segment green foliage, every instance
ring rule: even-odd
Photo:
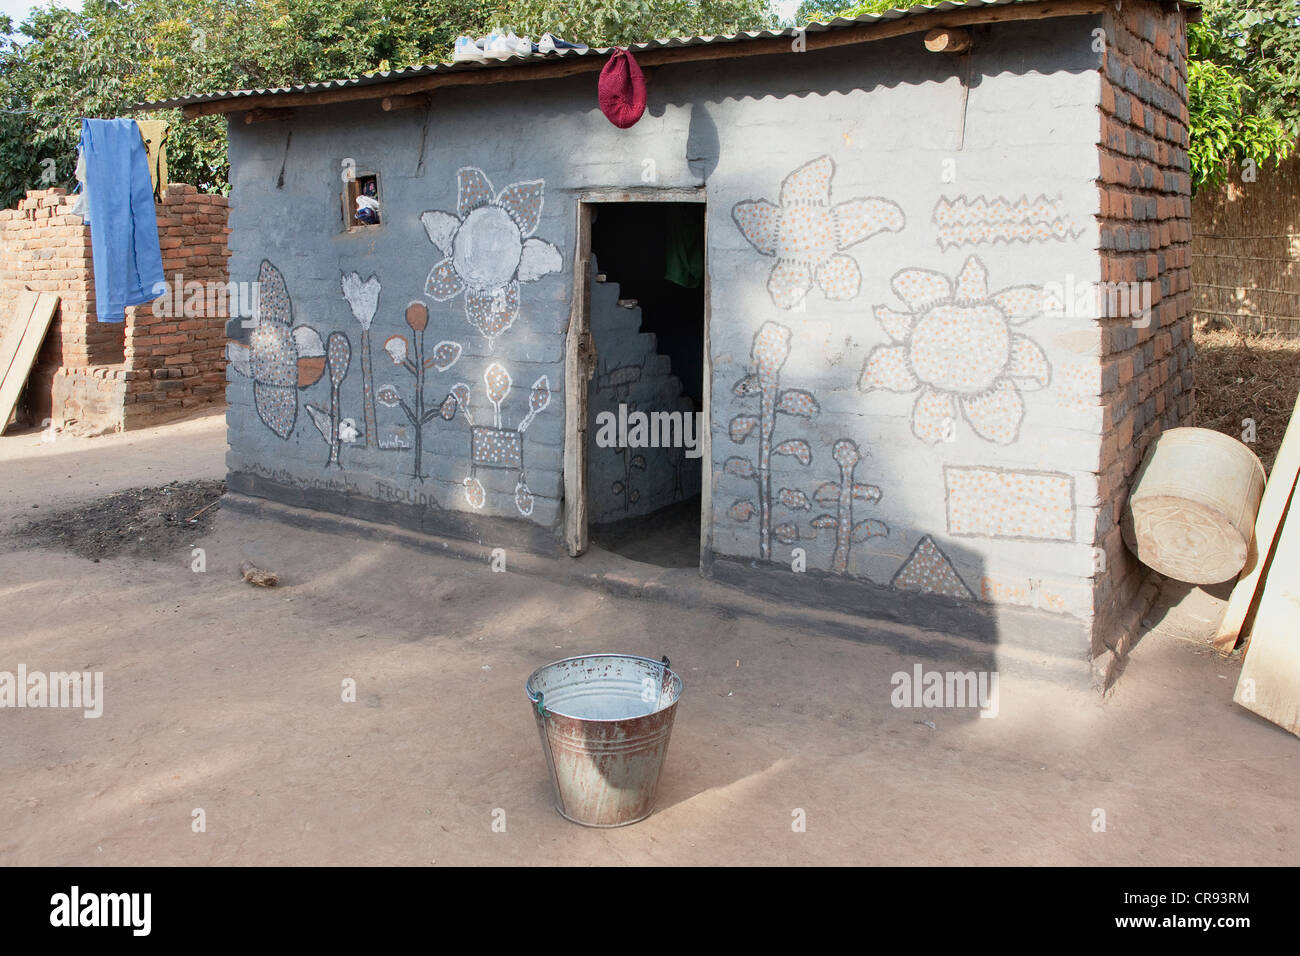
[[[853,18],[866,15],[878,15],[893,9],[905,9],[928,2],[932,4],[940,0],[866,0],[863,2],[845,7],[838,15],[847,18]]]
[[[803,25],[813,22],[825,23],[839,16],[843,16],[844,4],[838,0],[803,0],[795,13],[794,20],[795,25]]]
[[[1224,67],[1248,84],[1243,91],[1243,105],[1249,112],[1277,119],[1293,138],[1300,135],[1300,0],[1251,0],[1247,5],[1238,0],[1204,0],[1202,23],[1189,27],[1189,55],[1193,60],[1208,61]]]
[[[493,22],[501,29],[513,29],[517,34],[529,36],[535,40],[543,31],[596,47],[628,44],[649,39],[680,36],[728,34],[740,31],[773,28],[776,24],[765,0],[503,0]]]
[[[0,145],[0,203],[10,206],[28,189],[72,184],[80,117],[117,117],[137,103],[217,90],[259,88],[356,75],[378,68],[385,60],[394,68],[447,58],[458,32],[483,30],[493,8],[488,0],[142,0],[120,4],[107,0],[88,0],[81,12],[54,7],[34,10],[21,28],[28,41],[0,43],[0,111]],[[181,122],[179,110],[160,111],[156,117],[170,120],[168,160],[172,178],[208,189],[224,189],[228,177],[224,116]],[[54,159],[55,181],[45,181],[46,159]]]
[[[34,10],[21,26],[26,42],[0,41],[0,112],[0,156],[0,204],[11,206],[28,189],[72,184],[80,117],[120,117],[134,104],[204,92],[281,86],[447,60],[458,34],[482,35],[493,24],[510,24],[534,37],[545,31],[596,45],[623,44],[653,36],[725,33],[774,25],[764,0],[578,0],[564,4],[541,0],[125,0],[88,0],[80,12],[54,7]],[[228,178],[224,116],[182,122],[179,110],[161,111],[156,117],[169,120],[168,161],[172,179],[208,189],[224,189]],[[54,160],[54,181],[45,179],[49,159]]]
[[[1300,0],[1252,0],[1248,8],[1230,0],[1206,0],[1202,23],[1189,25],[1189,73],[1190,157],[1194,189],[1219,187],[1232,167],[1252,162],[1259,167],[1285,159],[1292,153],[1300,130]]]
[[[1277,119],[1248,110],[1245,105],[1255,94],[1248,83],[1225,67],[1209,61],[1191,61],[1189,65],[1189,113],[1192,124],[1189,149],[1193,189],[1216,189],[1222,185],[1231,168],[1249,161],[1261,167],[1265,162],[1285,159],[1292,151],[1294,138]]]

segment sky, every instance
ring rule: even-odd
[[[49,0],[0,0],[0,15],[7,15],[12,19],[15,29],[26,19],[29,11],[32,7],[49,5]],[[56,0],[58,6],[71,9],[80,9],[82,5],[82,0]]]

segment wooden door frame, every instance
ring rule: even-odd
[[[672,203],[707,203],[705,188],[671,188],[637,187],[579,190],[575,196],[576,234],[573,262],[573,289],[570,319],[565,341],[565,424],[563,465],[565,545],[571,556],[577,557],[589,548],[587,482],[589,414],[588,393],[597,358],[590,330],[591,288],[591,232],[593,207],[600,204],[639,202]],[[711,420],[710,289],[707,251],[708,219],[706,208],[704,231],[705,259],[704,298],[703,396],[704,431],[700,438],[702,468],[701,483],[701,563],[711,542]]]

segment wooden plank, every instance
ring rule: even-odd
[[[381,102],[381,108],[386,112],[418,108],[427,108],[431,102],[431,97],[426,92],[401,96],[385,96]]]
[[[250,110],[244,114],[244,124],[252,124],[261,122],[282,121],[290,119],[297,113],[293,108],[259,108]]]
[[[1300,513],[1292,509],[1285,518],[1277,538],[1276,549],[1260,593],[1259,604],[1249,635],[1250,645],[1233,698],[1235,702],[1275,723],[1300,737],[1300,630],[1295,626],[1300,617]]]
[[[4,334],[0,341],[0,383],[5,380],[17,354],[19,346],[33,311],[38,301],[39,292],[27,290],[21,292],[15,304],[14,311],[5,328]]]
[[[1258,595],[1263,571],[1273,553],[1278,531],[1300,474],[1300,398],[1298,398],[1262,497],[1254,528],[1254,537],[1248,553],[1246,563],[1230,596],[1225,613],[1213,642],[1215,648],[1225,655],[1232,652],[1241,634]]]
[[[571,315],[566,338],[565,365],[565,432],[563,477],[565,498],[564,503],[565,538],[570,555],[577,557],[588,548],[587,490],[588,382],[595,367],[594,343],[589,331],[591,271],[591,241],[592,207],[587,203],[577,202],[577,235],[573,265],[573,289]]]
[[[608,58],[593,54],[567,60],[522,60],[512,63],[429,75],[357,87],[286,93],[269,93],[186,105],[181,109],[186,119],[265,107],[315,106],[400,96],[446,87],[553,79],[601,71]],[[1100,14],[1110,5],[1096,0],[1049,0],[1037,3],[931,12],[901,19],[802,35],[801,43],[806,53],[931,31],[936,28]],[[641,68],[672,64],[768,55],[803,55],[792,48],[797,38],[777,37],[632,52]]]
[[[579,192],[579,199],[584,202],[599,203],[654,202],[667,203],[685,202],[696,203],[703,203],[707,200],[704,187],[613,187],[586,189]]]
[[[963,53],[969,50],[973,44],[970,34],[962,30],[947,28],[941,28],[927,32],[924,38],[924,46],[930,52],[952,54]]]
[[[23,292],[15,316],[15,326],[21,330],[14,336],[14,326],[7,330],[3,343],[4,351],[0,353],[0,370],[4,371],[0,383],[0,435],[7,426],[59,303],[59,296],[53,293]]]
[[[709,247],[709,216],[706,208],[704,218],[704,231],[703,244],[705,259],[704,267],[703,362],[702,392],[703,432],[700,437],[701,463],[700,571],[705,574],[709,553],[712,547],[712,478],[713,474],[712,453],[712,378],[713,370],[711,354],[711,286],[708,251]]]

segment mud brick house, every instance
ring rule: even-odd
[[[224,196],[198,193],[193,186],[173,183],[155,207],[168,294],[158,302],[126,309],[125,322],[97,322],[90,228],[72,211],[73,197],[60,188],[29,191],[16,209],[0,211],[0,329],[9,319],[19,295],[24,288],[59,294],[60,304],[27,383],[26,416],[31,422],[96,433],[148,426],[186,415],[224,400],[226,295],[207,294],[227,282],[227,208]]]
[[[247,495],[495,545],[580,554],[606,522],[623,522],[629,536],[671,535],[707,575],[802,603],[920,624],[1090,680],[1112,680],[1153,589],[1122,546],[1117,521],[1145,447],[1162,429],[1186,422],[1192,409],[1185,24],[1196,8],[1154,0],[995,2],[917,8],[777,33],[654,41],[631,48],[648,75],[648,110],[632,128],[616,129],[597,108],[596,79],[609,50],[424,67],[284,89],[225,92],[170,101],[191,116],[229,114],[232,279],[260,283],[258,323],[229,327],[229,488]],[[678,446],[599,442],[598,413],[622,407],[622,414],[698,410],[707,426],[696,468]],[[664,278],[693,247],[703,251],[701,282]],[[359,224],[350,206],[362,190],[381,203],[379,223]]]

